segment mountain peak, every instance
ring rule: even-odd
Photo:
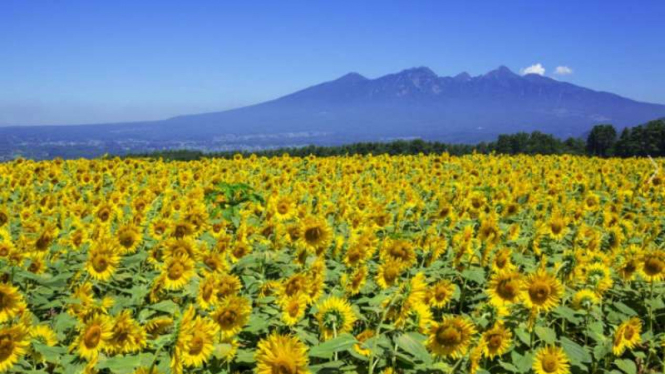
[[[402,75],[407,75],[413,77],[427,77],[438,78],[438,75],[432,71],[432,70],[427,67],[423,66],[419,66],[421,67],[416,67],[404,70],[397,74]]]
[[[507,77],[519,77],[519,75],[518,75],[513,72],[507,67],[503,65],[502,65],[497,68],[489,72],[484,75],[486,77],[498,78]]]
[[[357,81],[362,81],[367,80],[369,79],[360,74],[356,72],[350,72],[341,77],[336,80],[339,81],[352,81],[350,82]]]
[[[467,72],[461,72],[453,77],[453,79],[457,80],[466,81],[470,79],[471,79],[471,75]]]

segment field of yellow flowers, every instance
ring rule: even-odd
[[[650,159],[597,159],[569,156],[364,156],[325,158],[257,157],[180,162],[122,159],[30,161],[21,159],[0,164],[0,373],[239,373],[282,374],[311,373],[608,373],[643,374],[662,371],[665,351],[665,185]]]

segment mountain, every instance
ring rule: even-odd
[[[418,67],[373,79],[354,73],[263,103],[228,111],[180,116],[160,121],[96,125],[20,127],[0,127],[0,155],[30,152],[38,157],[61,155],[76,149],[87,155],[96,155],[106,152],[118,153],[147,151],[168,148],[192,148],[210,150],[246,149],[313,144],[338,144],[347,142],[419,137],[424,139],[468,143],[494,139],[498,134],[537,130],[561,137],[580,136],[597,123],[611,123],[620,129],[665,115],[665,105],[638,102],[610,93],[596,91],[546,77],[532,74],[521,76],[502,66],[485,74],[474,77],[465,72],[451,77],[441,77],[426,67]]]

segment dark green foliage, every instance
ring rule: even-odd
[[[587,150],[588,154],[596,156],[611,156],[617,135],[616,130],[612,125],[595,125],[592,129],[587,139]]]
[[[620,137],[615,146],[615,154],[622,157],[639,156],[665,157],[665,119],[659,120],[651,121],[646,124],[637,126],[632,128],[627,128],[623,130]]]
[[[499,136],[495,142],[482,142],[474,145],[464,144],[453,144],[425,141],[420,139],[410,140],[398,140],[390,142],[366,142],[335,146],[319,146],[311,145],[303,147],[272,149],[252,152],[238,151],[206,153],[200,151],[184,150],[163,151],[154,153],[130,155],[126,157],[138,157],[161,158],[165,160],[181,161],[196,160],[203,158],[231,158],[237,154],[248,156],[253,154],[260,157],[273,157],[287,154],[297,157],[315,156],[323,157],[353,155],[384,154],[392,155],[409,154],[438,154],[446,152],[452,155],[463,155],[475,152],[485,154],[493,153],[502,154],[566,154],[599,156],[603,157],[612,156],[628,157],[641,156],[665,157],[665,120],[661,119],[623,130],[618,141],[615,128],[611,125],[598,125],[593,128],[586,140],[571,137],[563,141],[551,135],[536,131],[529,134],[524,132]]]

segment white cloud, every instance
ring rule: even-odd
[[[570,67],[566,66],[557,66],[555,70],[554,74],[561,75],[568,75],[573,74],[573,70]]]
[[[522,75],[533,74],[544,75],[545,73],[545,69],[541,63],[538,63],[522,69],[521,68],[521,73]]]

